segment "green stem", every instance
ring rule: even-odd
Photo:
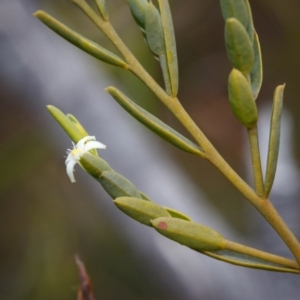
[[[227,240],[226,243],[225,249],[228,250],[247,255],[261,259],[267,261],[281,265],[285,266],[286,267],[294,269],[298,271],[299,274],[299,268],[298,264],[296,261],[279,256],[256,249],[230,241]]]
[[[263,197],[264,195],[264,185],[262,171],[260,154],[257,127],[255,127],[247,130],[250,145],[252,162],[254,179],[255,189],[256,192],[259,197]]]
[[[265,218],[269,222],[284,241],[292,252],[300,265],[300,244],[281,218],[271,203],[267,200],[262,200],[244,180],[234,171],[213,146],[182,106],[177,98],[169,96],[146,71],[119,37],[110,23],[102,20],[84,0],[70,0],[78,5],[95,24],[111,41],[126,60],[129,65],[130,71],[143,81],[149,88],[168,108],[190,133],[195,139],[204,151],[205,155],[201,156],[209,160],[213,165],[221,171],[224,175],[253,205]]]

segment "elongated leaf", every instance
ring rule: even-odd
[[[203,153],[200,147],[199,147],[180,134],[164,123],[140,107],[136,104],[114,87],[108,87],[106,90],[122,107],[136,119],[155,133],[160,136],[164,139],[180,149],[187,152],[194,154],[202,155]]]
[[[176,97],[178,90],[178,69],[177,54],[175,36],[173,25],[172,17],[170,9],[168,0],[158,0],[161,15],[165,41],[166,49],[166,53],[167,61],[169,72],[171,87],[171,92],[173,97]]]
[[[103,20],[108,21],[109,21],[109,18],[106,5],[106,0],[95,0],[96,3],[100,13],[103,19]]]
[[[254,59],[254,63],[250,73],[250,78],[251,82],[252,92],[254,99],[256,99],[259,93],[262,84],[263,76],[263,72],[262,59],[260,45],[258,36],[255,31],[254,33],[253,46]]]
[[[249,129],[255,127],[257,122],[258,118],[257,110],[255,101],[253,97],[250,85],[244,75],[240,71],[233,69],[229,75],[228,86],[229,99],[231,108],[233,113],[238,120],[245,126]]]
[[[202,251],[202,253],[213,258],[233,264],[246,267],[267,270],[271,271],[284,272],[295,273],[299,274],[300,272],[300,271],[293,268],[290,268],[284,265],[274,263],[254,257],[236,252],[228,250],[222,250],[218,251]]]
[[[245,29],[247,29],[250,22],[250,18],[248,9],[246,3],[246,1],[242,0],[220,0],[221,9],[223,17],[225,21],[230,18],[235,18],[241,22]]]
[[[254,35],[254,31],[255,33],[254,27],[252,13],[249,1],[248,0],[244,0],[245,2],[248,14],[249,22],[247,27],[246,28],[249,35],[251,41],[253,41]]]
[[[141,195],[142,199],[148,201],[152,202],[151,198],[146,194],[140,191],[139,192]]]
[[[101,184],[108,194],[114,199],[118,198],[119,197],[132,197],[142,199],[142,196],[132,182],[131,182],[126,178],[120,174],[116,172],[112,171],[104,171],[98,179]]]
[[[212,229],[202,225],[181,219],[175,218],[161,217],[151,221],[152,226],[160,233],[168,238],[188,247],[200,251],[212,251],[224,249],[226,241],[223,236],[218,233]]]
[[[165,45],[164,35],[161,18],[159,13],[155,6],[150,2],[149,2],[146,8],[145,13],[145,30],[147,43],[151,51],[157,56],[164,55],[166,50]]]
[[[77,143],[80,140],[86,136],[88,136],[88,134],[83,133],[77,126],[75,122],[71,121],[70,118],[57,108],[51,105],[48,105],[47,108],[49,112],[64,130],[66,132],[73,142]]]
[[[37,11],[34,15],[40,20],[47,26],[59,35],[77,47],[89,54],[100,60],[109,64],[117,66],[128,70],[128,64],[121,59],[121,58],[97,44],[91,41],[79,34],[69,28],[52,17],[46,13],[42,11]]]
[[[254,56],[252,43],[246,30],[243,26],[237,19],[233,18],[226,19],[225,32],[225,36],[226,48],[229,60],[235,68],[245,73],[249,73],[253,67],[254,61]]]
[[[265,197],[268,197],[270,192],[272,188],[275,177],[278,159],[280,142],[281,115],[282,111],[283,103],[283,97],[285,85],[279,85],[275,90],[273,102],[272,117],[271,115],[270,129],[269,144],[267,164],[265,184]]]
[[[145,30],[145,11],[147,7],[148,3],[148,1],[146,0],[126,0],[126,1],[130,8],[132,15],[136,22],[141,28],[143,30]]]
[[[103,159],[97,156],[90,153],[86,153],[81,156],[80,160],[80,164],[87,173],[88,173],[97,180],[98,180],[104,171],[113,171],[109,164]]]
[[[171,208],[165,207],[165,208],[173,218],[177,218],[188,221],[192,221],[192,219],[186,215],[176,210]]]
[[[170,215],[166,209],[159,205],[152,202],[142,200],[142,199],[130,197],[119,197],[114,200],[115,205],[122,211],[130,217],[141,223],[151,227],[150,221],[157,218],[162,217],[170,217]]]
[[[150,1],[145,12],[145,34],[147,43],[154,56],[159,60],[163,75],[165,86],[166,92],[170,95],[172,94],[171,87],[171,81],[168,64],[166,53],[166,48],[163,29],[162,24],[161,17],[156,7]]]
[[[84,127],[81,124],[77,119],[76,117],[70,114],[65,115],[67,116],[69,120],[71,120],[74,124],[75,122],[75,124],[78,129],[82,134],[84,136],[88,136],[88,134]]]

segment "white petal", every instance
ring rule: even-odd
[[[91,141],[87,143],[86,143],[84,147],[84,152],[87,152],[93,149],[105,149],[106,147],[107,146],[97,141]]]
[[[70,160],[73,160],[72,154],[71,150],[68,154],[68,155],[65,162],[66,166],[68,164]]]
[[[95,140],[95,136],[87,136],[78,141],[77,145],[76,146],[77,149],[84,149],[84,144],[85,146],[86,141],[91,140]]]
[[[71,159],[71,161],[70,159],[66,165],[66,170],[67,174],[69,177],[71,181],[71,182],[75,182],[76,181],[74,175],[74,168],[77,162],[75,160]]]

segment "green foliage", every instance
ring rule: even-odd
[[[270,130],[269,143],[268,156],[266,173],[265,186],[265,197],[268,197],[272,187],[275,177],[278,159],[280,139],[281,116],[283,105],[283,97],[285,85],[279,85],[276,89],[274,93],[273,104],[272,114],[270,124]]]
[[[255,186],[255,190],[248,185],[229,165],[213,146],[204,134],[183,108],[177,97],[178,89],[178,65],[174,29],[168,0],[158,0],[159,10],[151,1],[141,0],[126,0],[136,22],[139,26],[152,53],[159,59],[165,83],[165,90],[151,77],[118,36],[110,22],[104,0],[95,0],[101,17],[83,0],[72,0],[96,25],[113,43],[123,58],[121,58],[81,36],[45,13],[40,11],[35,14],[41,21],[71,43],[102,61],[129,70],[141,80],[167,107],[183,125],[195,140],[195,143],[189,140],[136,104],[114,87],[109,87],[105,90],[134,118],[165,140],[186,152],[206,159],[214,165],[261,214],[277,232],[295,256],[296,261],[255,249],[229,241],[216,231],[193,221],[186,215],[172,208],[166,208],[155,203],[124,176],[114,171],[106,161],[96,155],[96,148],[105,148],[104,144],[94,141],[94,137],[83,138],[87,136],[87,132],[74,116],[64,114],[53,106],[48,106],[49,112],[77,145],[70,152],[67,159],[67,170],[69,174],[77,163],[103,186],[120,210],[137,221],[153,228],[161,234],[192,249],[219,260],[242,266],[280,272],[300,273],[300,246],[298,241],[279,215],[268,198],[274,181],[278,157],[280,134],[280,120],[282,109],[284,85],[278,86],[275,91],[270,129],[269,150],[265,182],[262,176],[257,124],[258,116],[256,101],[263,81],[262,60],[259,39],[254,29],[251,10],[248,0],[220,0],[221,8],[225,23],[225,43],[229,60],[233,67],[228,80],[229,103],[235,117],[247,130],[249,138]]]

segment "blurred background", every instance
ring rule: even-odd
[[[75,299],[79,280],[74,257],[77,253],[84,262],[92,280],[96,299],[298,299],[300,290],[298,276],[241,268],[213,260],[164,238],[149,228],[130,219],[120,212],[98,184],[77,166],[75,185],[71,183],[65,172],[65,150],[71,147],[71,141],[46,111],[45,105],[50,104],[76,116],[90,133],[108,147],[99,153],[117,171],[124,175],[156,202],[179,210],[191,216],[195,221],[214,228],[227,238],[264,250],[290,257],[290,253],[272,230],[239,193],[210,165],[171,146],[144,128],[127,114],[103,89],[110,85],[114,85],[139,104],[183,134],[189,135],[167,110],[133,75],[95,60],[54,34],[31,14],[39,9],[43,9],[73,29],[113,51],[113,47],[80,10],[68,0],[57,1],[43,0],[0,0],[0,251],[0,298],[8,300]],[[252,183],[247,139],[244,130],[234,118],[229,107],[227,97],[227,78],[231,68],[226,56],[223,34],[224,25],[218,1],[173,0],[171,4],[178,47],[180,81],[179,98],[186,109],[220,152],[242,177]],[[251,0],[255,27],[260,37],[264,67],[264,83],[257,101],[260,113],[260,133],[262,152],[266,153],[270,113],[274,89],[279,84],[286,83],[281,150],[277,176],[272,195],[273,202],[299,239],[300,228],[299,219],[300,101],[299,71],[300,67],[300,2],[296,0]],[[124,0],[107,1],[111,20],[117,31],[145,67],[158,81],[162,82],[159,66],[147,49],[140,32],[133,20]]]

